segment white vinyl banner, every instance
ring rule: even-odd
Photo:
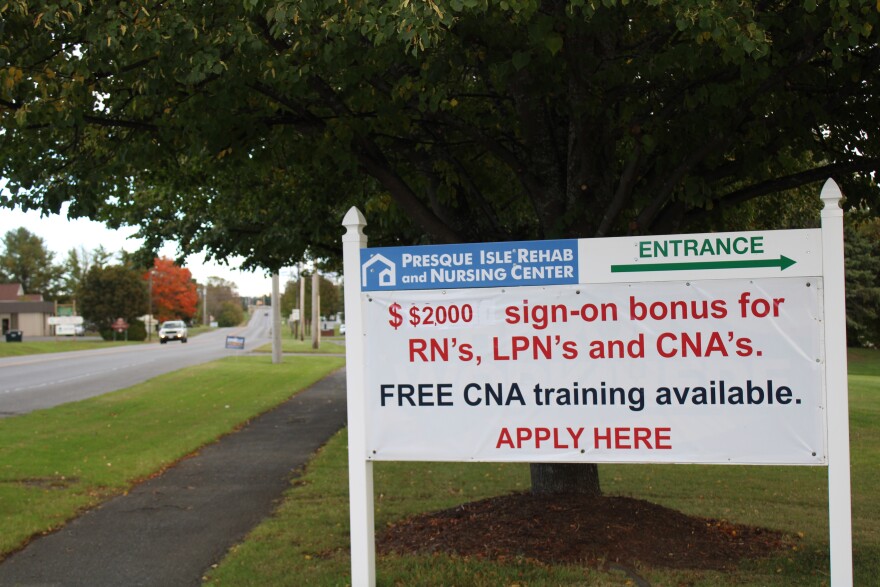
[[[798,276],[755,279],[730,279],[430,290],[369,291],[362,293],[366,363],[365,383],[367,459],[384,460],[803,464],[826,464],[824,362],[821,334],[822,282],[819,278]]]

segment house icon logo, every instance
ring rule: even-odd
[[[362,288],[367,289],[375,289],[392,287],[396,285],[396,264],[380,254],[376,254],[362,264]]]

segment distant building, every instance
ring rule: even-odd
[[[0,335],[12,330],[22,331],[24,337],[33,336],[47,336],[51,335],[48,318],[55,315],[55,303],[43,301],[40,294],[26,294],[21,284],[0,284]]]

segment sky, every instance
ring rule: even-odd
[[[90,252],[101,245],[109,252],[115,253],[121,250],[132,252],[138,249],[143,241],[131,237],[136,228],[109,229],[100,223],[84,219],[69,220],[64,214],[44,217],[37,211],[25,212],[0,208],[0,238],[9,231],[22,227],[43,239],[46,248],[55,254],[55,263],[65,262],[69,249],[83,247]],[[204,283],[208,277],[215,276],[235,283],[241,296],[259,296],[271,294],[271,277],[263,274],[261,270],[253,272],[239,270],[241,259],[230,259],[228,266],[205,261],[202,254],[187,256],[184,265],[199,283]],[[174,259],[177,253],[175,243],[166,243],[158,254]],[[282,270],[282,288],[286,273]]]

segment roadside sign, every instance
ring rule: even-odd
[[[235,350],[243,350],[245,347],[245,338],[238,336],[226,336],[225,348]]]
[[[375,584],[372,460],[504,461],[585,463],[612,462],[828,465],[832,584],[852,584],[849,448],[843,281],[843,239],[840,189],[830,179],[823,188],[822,229],[382,248],[366,248],[364,216],[353,207],[344,219],[345,312],[350,336],[346,343],[353,585]]]
[[[818,464],[826,463],[824,363],[822,344],[821,230],[715,234],[360,249],[360,280],[367,365],[383,365],[382,369],[365,369],[367,437],[363,458],[374,460],[739,463]]]
[[[81,316],[53,316],[47,318],[47,323],[51,326],[71,326],[82,325],[84,322],[84,318]]]

